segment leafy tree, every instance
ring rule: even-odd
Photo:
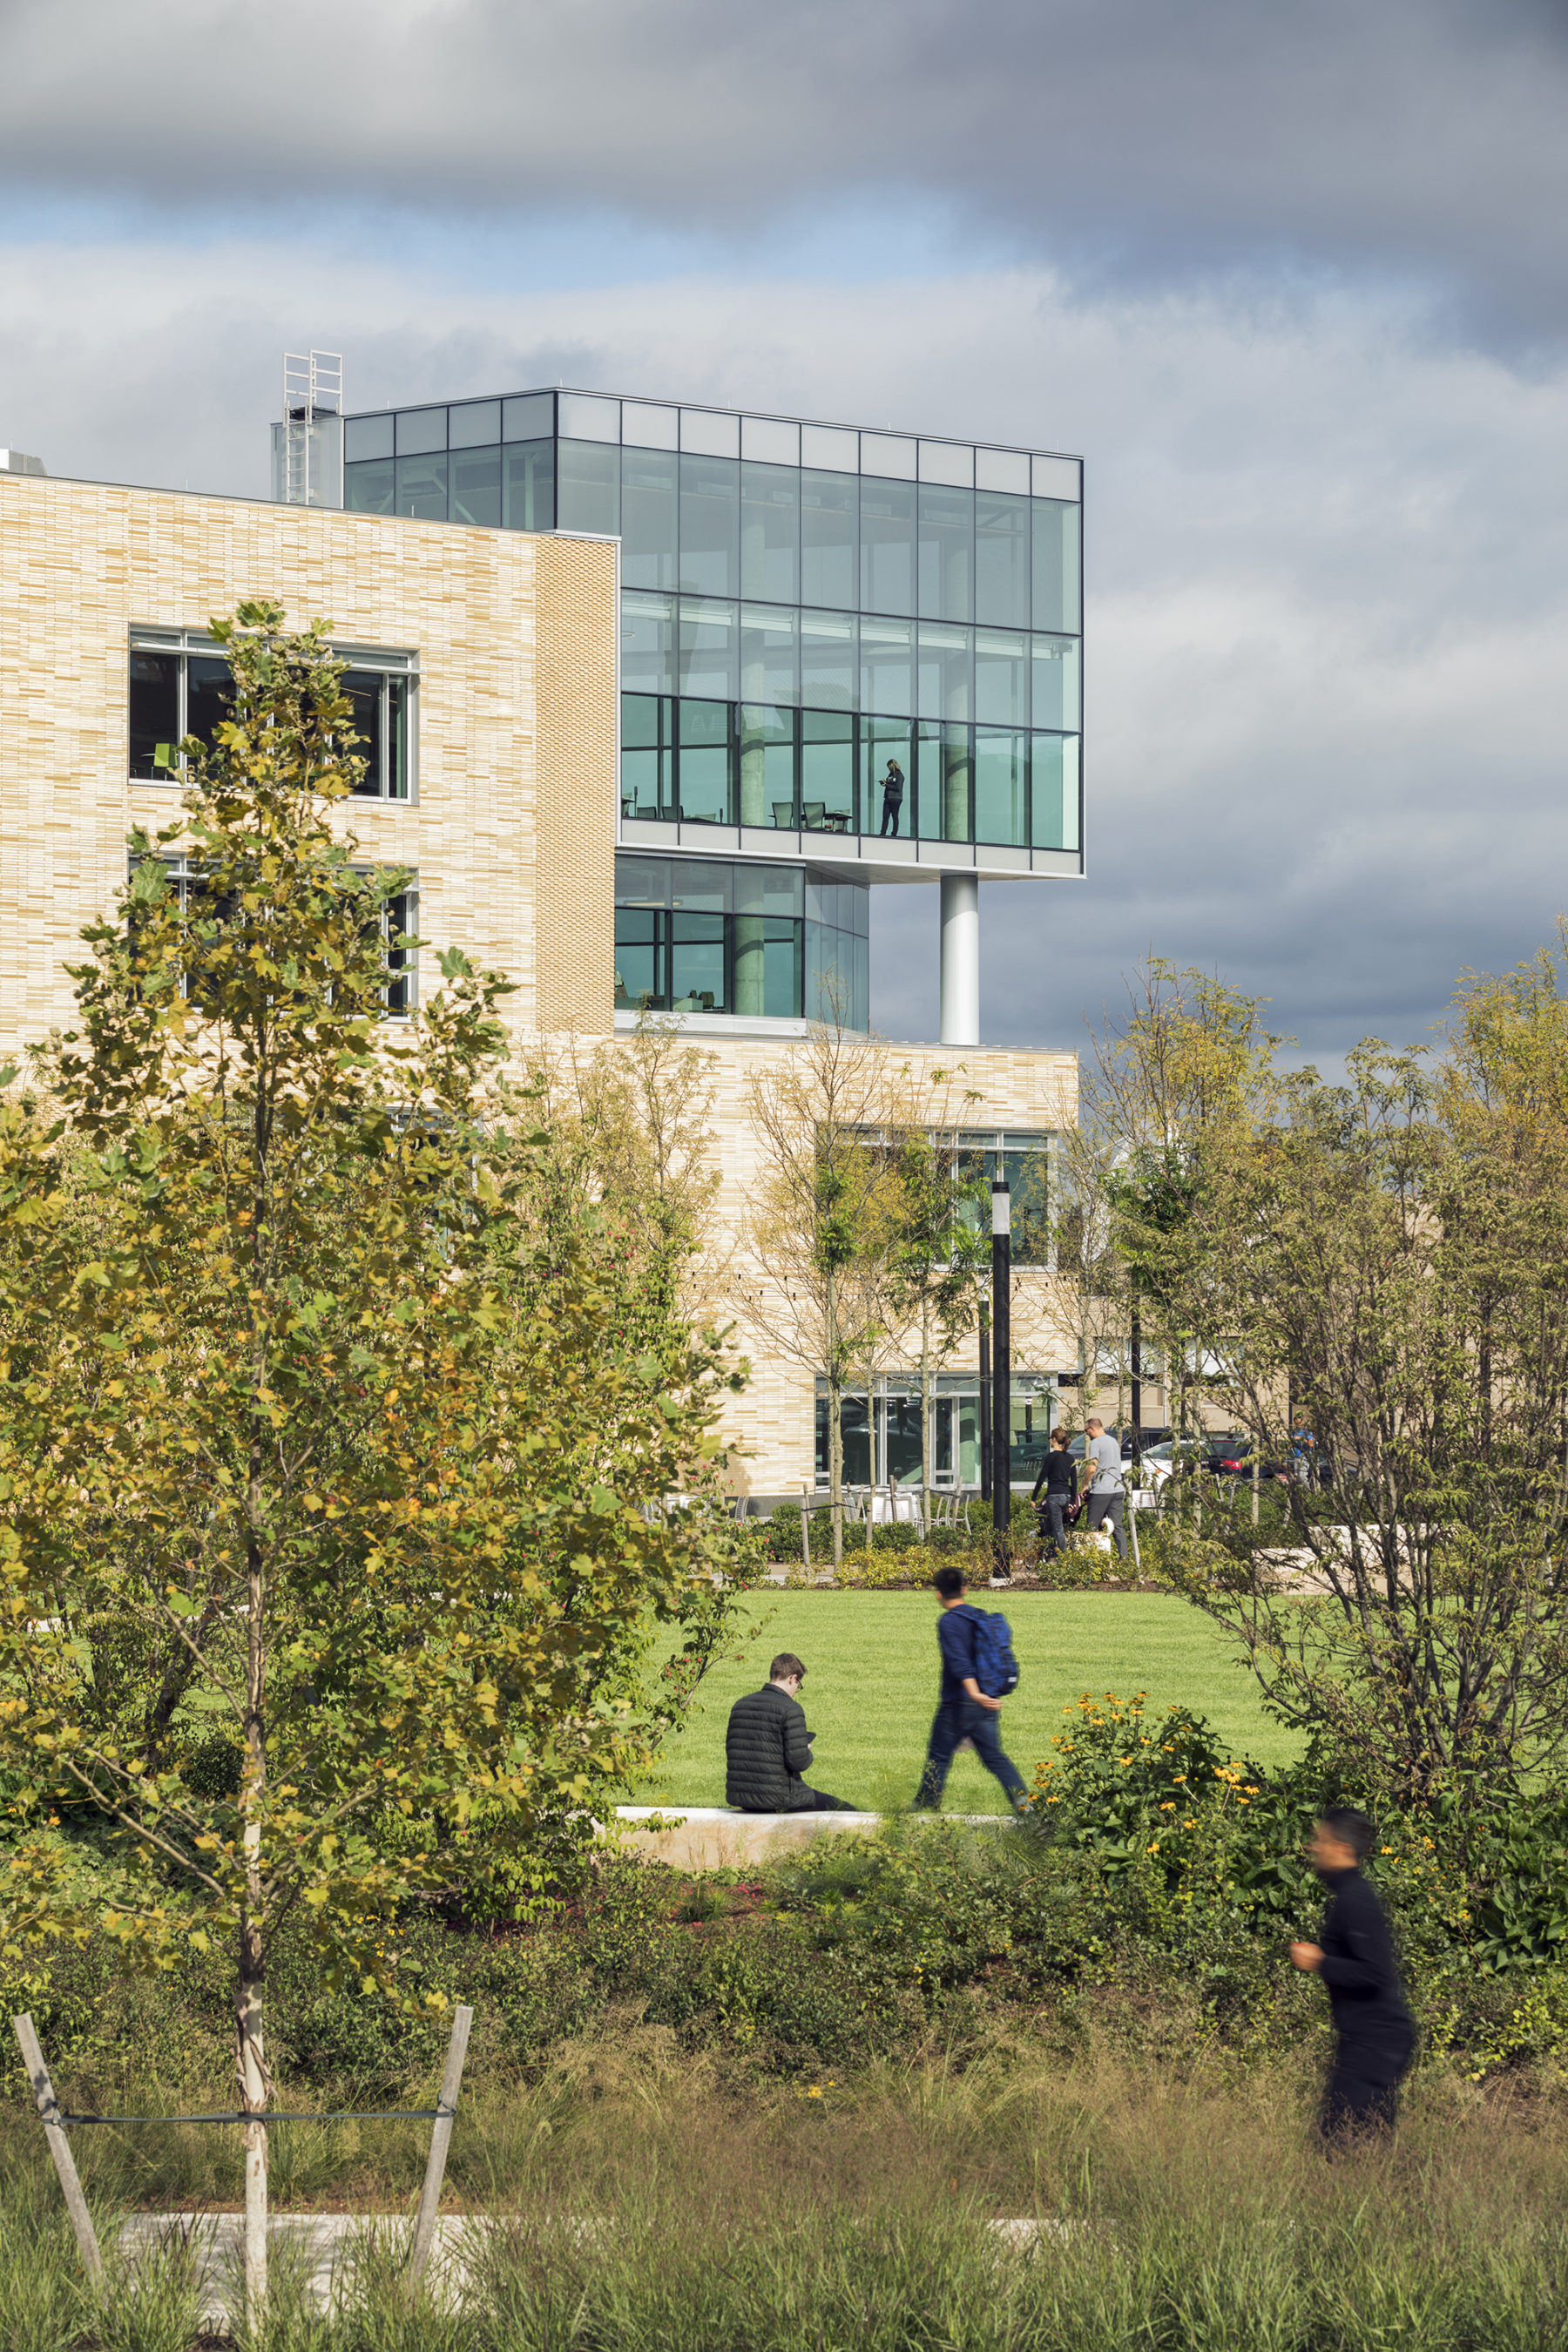
[[[625,1663],[643,1650],[648,1617],[676,1622],[724,1562],[713,1521],[647,1517],[644,1498],[701,1486],[718,1369],[700,1349],[666,1347],[654,1377],[604,1348],[602,1268],[565,1249],[542,1276],[516,1209],[519,1161],[486,1095],[503,1055],[499,980],[445,952],[440,991],[404,1019],[388,1020],[387,993],[415,945],[393,922],[405,875],[363,869],[333,817],[358,774],[351,711],[322,625],[287,635],[278,607],[258,602],[213,626],[233,668],[233,710],[210,754],[190,740],[184,822],[132,840],[133,869],[116,918],[88,931],[76,1025],[43,1060],[50,1109],[9,1096],[0,1109],[0,1764],[21,1791],[4,1898],[6,1948],[41,1937],[109,1938],[131,1963],[174,1970],[219,1939],[233,1951],[237,2057],[247,2115],[266,2110],[263,2009],[268,1952],[283,1925],[314,1948],[325,1975],[395,1994],[406,1908],[459,1885],[475,1842],[518,1858],[589,1833],[595,1799],[639,1768],[658,1728],[639,1720]],[[254,2315],[265,2297],[266,2128],[246,2126],[247,2284]]]
[[[746,1320],[784,1354],[827,1381],[829,1492],[835,1569],[843,1556],[843,1397],[846,1385],[885,1333],[889,1312],[885,1278],[888,1237],[895,1213],[895,1187],[885,1146],[890,1097],[882,1045],[836,1020],[814,1025],[799,1047],[753,1078],[748,1091],[748,1110],[760,1146],[761,1168],[746,1230]]]
[[[1397,1801],[1430,1803],[1461,1785],[1479,1801],[1560,1757],[1568,1736],[1568,1597],[1561,1568],[1568,1532],[1568,1098],[1561,1077],[1568,1025],[1561,962],[1549,954],[1503,979],[1462,982],[1447,1048],[1436,1063],[1369,1041],[1349,1056],[1344,1085],[1254,1061],[1238,1100],[1188,1144],[1190,1183],[1173,1237],[1144,1202],[1123,1200],[1120,1233],[1206,1363],[1209,1391],[1268,1457],[1289,1454],[1295,1428],[1310,1428],[1315,1475],[1289,1488],[1289,1533],[1266,1544],[1221,1518],[1210,1531],[1247,1569],[1241,1580],[1192,1574],[1193,1597],[1238,1633],[1278,1714],[1320,1734],[1327,1754]]]
[[[990,1282],[990,1213],[988,1189],[968,1175],[958,1160],[948,1071],[934,1069],[924,1086],[917,1084],[906,1067],[887,1147],[892,1182],[884,1280],[890,1314],[912,1337],[921,1391],[922,1517],[929,1530],[931,1507],[935,1372],[974,1326]]]

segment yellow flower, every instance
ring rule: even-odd
[[[811,2085],[806,2093],[806,2096],[813,2098],[821,2098],[823,2095],[821,2088],[816,2085]]]

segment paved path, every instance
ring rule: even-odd
[[[410,2224],[406,2217],[385,2215],[274,2215],[268,2228],[269,2262],[275,2292],[299,2292],[300,2300],[326,2314],[351,2299],[356,2263],[366,2259],[383,2277],[393,2263],[405,2260]],[[122,2223],[119,2242],[132,2273],[163,2247],[190,2246],[195,2256],[200,2306],[197,2326],[205,2334],[231,2334],[243,2311],[243,2217],[238,2214],[168,2213],[133,2216]],[[436,2302],[449,2308],[464,2301],[471,2285],[477,2241],[488,2227],[507,2227],[509,2216],[441,2219],[427,2275]],[[1049,2218],[994,2220],[987,2224],[1000,2242],[1020,2252],[1040,2242],[1063,2242],[1079,2225]],[[563,2233],[579,2238],[596,2234],[603,2224],[574,2219],[563,2223]]]

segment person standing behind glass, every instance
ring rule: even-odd
[[[882,784],[883,797],[880,833],[881,836],[899,834],[901,807],[904,792],[904,772],[896,759],[889,758]]]
[[[1075,1466],[1069,1453],[1069,1432],[1060,1425],[1051,1432],[1048,1449],[1035,1485],[1032,1498],[1040,1514],[1042,1541],[1040,1557],[1043,1561],[1059,1555],[1065,1530],[1067,1514],[1074,1497]]]

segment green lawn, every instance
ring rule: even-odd
[[[669,1745],[661,1775],[639,1792],[640,1801],[709,1805],[724,1802],[724,1731],[729,1708],[736,1696],[763,1682],[773,1654],[794,1650],[809,1668],[802,1699],[816,1739],[812,1783],[859,1806],[879,1811],[910,1801],[918,1779],[937,1690],[936,1601],[924,1592],[854,1593],[803,1590],[756,1596],[748,1610],[754,1636],[712,1667],[687,1729]],[[1293,1737],[1263,1715],[1253,1681],[1236,1663],[1234,1647],[1188,1603],[1163,1596],[1036,1592],[980,1594],[978,1605],[1001,1609],[1010,1622],[1021,1669],[1020,1686],[1003,1710],[1002,1744],[1028,1780],[1061,1725],[1062,1710],[1083,1692],[1147,1693],[1151,1710],[1181,1703],[1205,1716],[1227,1745],[1265,1763],[1287,1761],[1298,1749]],[[945,1801],[956,1812],[1000,1811],[1001,1790],[972,1754],[955,1762]]]

